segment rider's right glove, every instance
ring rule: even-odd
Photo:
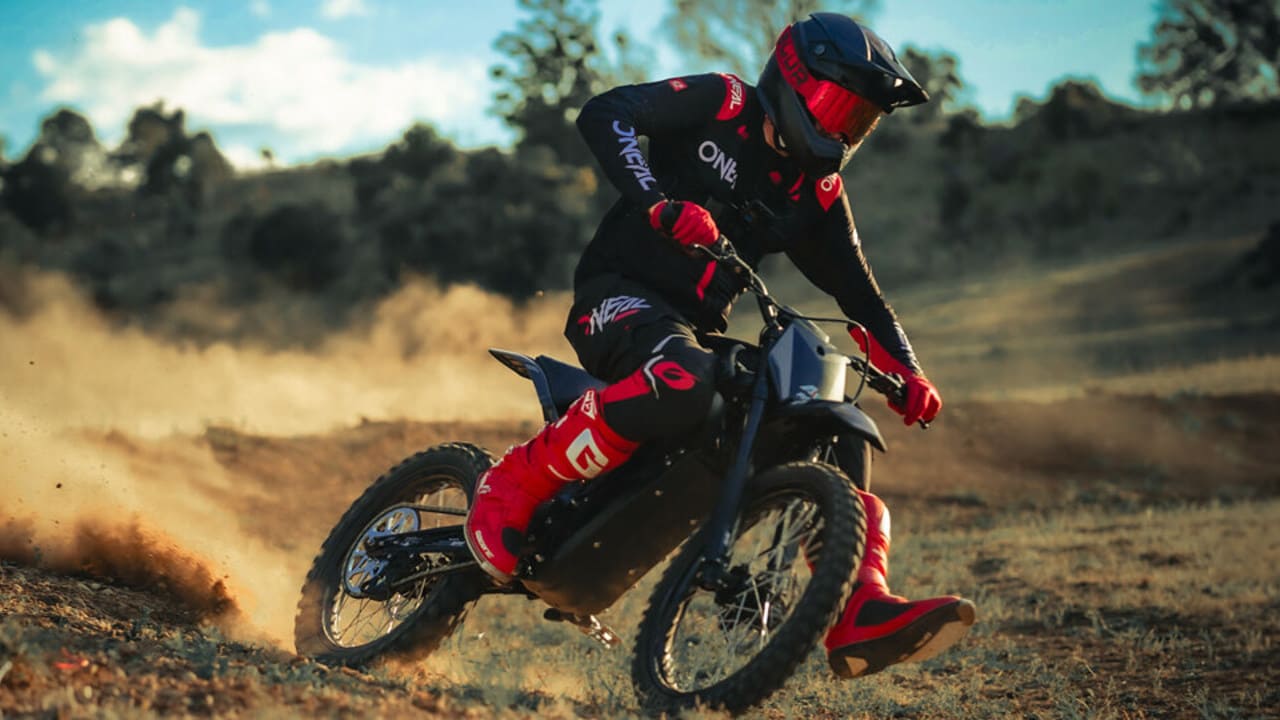
[[[942,407],[942,403],[939,391],[925,376],[917,373],[896,359],[868,333],[860,326],[854,325],[849,328],[850,334],[861,350],[867,353],[872,365],[884,372],[897,374],[903,378],[906,394],[904,403],[900,406],[889,400],[889,407],[903,416],[904,424],[909,426],[918,421],[932,422]]]
[[[714,244],[719,238],[718,228],[710,213],[703,207],[693,202],[663,200],[653,205],[649,210],[649,218],[651,226],[664,236],[675,240],[685,247]]]

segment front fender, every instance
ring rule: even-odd
[[[787,440],[798,433],[808,437],[827,436],[852,433],[865,439],[874,447],[883,452],[887,451],[887,446],[874,421],[853,403],[814,400],[808,402],[784,405],[771,413],[769,419],[761,431],[757,446],[763,441],[768,445],[778,446],[788,444]]]

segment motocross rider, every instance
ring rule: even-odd
[[[564,331],[585,369],[610,385],[584,393],[562,417],[504,456],[479,479],[465,527],[466,539],[480,566],[499,581],[510,581],[517,564],[517,552],[535,508],[566,483],[590,479],[625,462],[642,442],[695,432],[707,413],[714,391],[714,356],[698,338],[725,330],[730,307],[745,286],[735,273],[691,249],[715,243],[722,232],[753,267],[766,253],[783,252],[813,284],[833,297],[847,317],[868,328],[851,334],[877,367],[906,379],[906,402],[894,408],[907,424],[934,419],[941,406],[940,394],[927,378],[867,266],[839,172],[884,113],[928,101],[927,95],[880,37],[846,16],[819,12],[783,30],[755,88],[729,74],[705,74],[612,89],[587,102],[576,123],[620,197],[607,214],[575,270],[575,299]],[[976,617],[972,602],[952,595],[913,601],[890,594],[886,585],[890,522],[887,508],[877,496],[859,489],[867,520],[866,546],[847,605],[825,639],[830,665],[839,677],[854,677],[879,671],[890,664],[930,658],[962,638]]]

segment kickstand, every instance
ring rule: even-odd
[[[620,639],[613,630],[593,615],[581,616],[566,613],[554,608],[548,608],[544,613],[544,619],[555,622],[566,622],[571,624],[585,635],[595,640],[604,646],[611,649],[619,645]]]

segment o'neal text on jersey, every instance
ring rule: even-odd
[[[617,121],[613,121],[612,126],[622,148],[617,154],[626,161],[625,167],[631,171],[642,189],[647,190],[656,185],[657,181],[653,176],[644,155],[640,149],[638,137],[634,128],[622,124]]]
[[[576,321],[578,325],[585,326],[582,331],[587,335],[591,335],[602,330],[607,324],[635,314],[640,311],[651,307],[649,303],[642,298],[630,296],[614,296],[606,299],[589,314],[581,317]]]

